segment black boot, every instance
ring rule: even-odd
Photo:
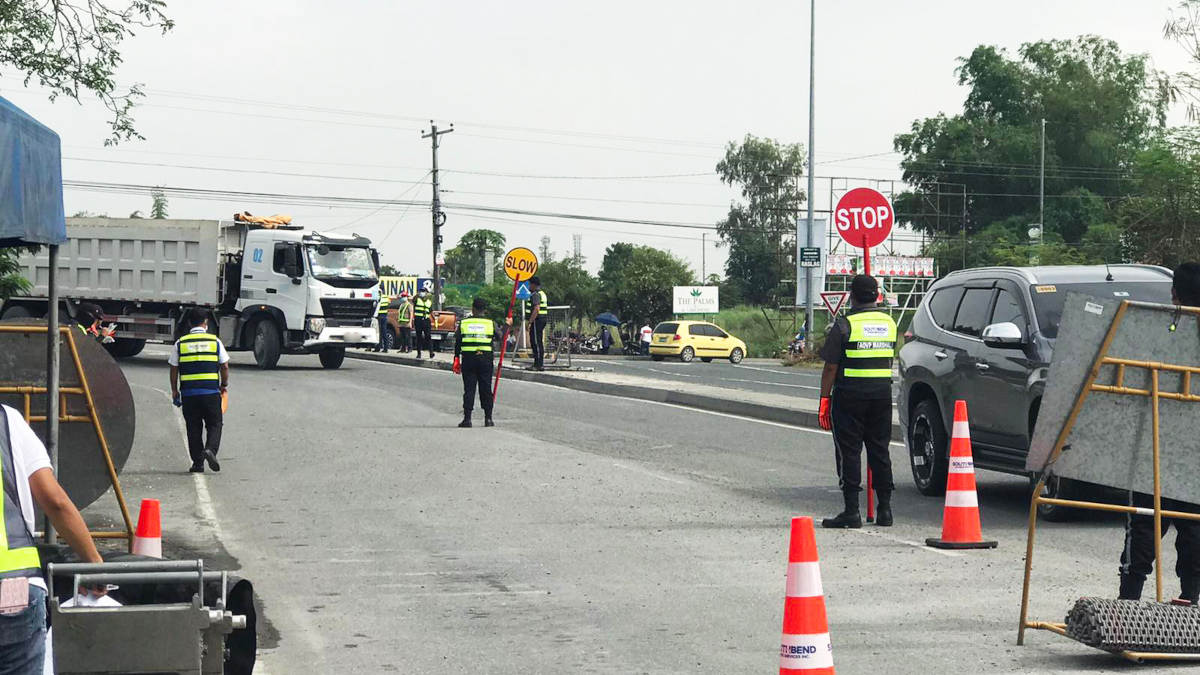
[[[495,425],[492,416],[490,412],[485,412],[485,427],[494,427]]]
[[[1193,605],[1197,605],[1200,600],[1200,578],[1196,577],[1181,577],[1181,594],[1180,599],[1190,602]]]
[[[471,412],[467,410],[464,414],[463,421],[459,423],[458,427],[463,428],[472,428]]]
[[[893,525],[893,515],[891,507],[891,492],[877,491],[878,501],[878,508],[876,512],[876,526],[889,527]]]
[[[1122,574],[1120,577],[1119,594],[1119,599],[1126,600],[1140,600],[1142,595],[1145,578]]]
[[[862,522],[859,510],[859,496],[857,492],[844,492],[845,510],[834,518],[827,518],[822,520],[822,527],[827,528],[851,528],[856,529],[862,527]]]

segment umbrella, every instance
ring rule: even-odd
[[[615,327],[619,327],[621,324],[620,320],[613,314],[609,312],[605,312],[595,317],[595,321],[598,323]]]

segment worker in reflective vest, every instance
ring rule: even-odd
[[[35,523],[34,504],[39,505],[58,533],[69,545],[82,562],[97,563],[103,562],[80,514],[55,478],[47,451],[22,415],[9,406],[0,406],[0,473],[3,483],[3,494],[0,498],[0,520],[3,524],[3,532],[0,536],[0,597],[4,602],[3,619],[0,623],[0,662],[3,672],[43,673],[46,638],[46,585],[41,572],[41,561],[34,540]],[[104,594],[104,590],[96,590],[93,594]]]
[[[105,327],[102,323],[104,315],[104,311],[100,306],[93,303],[85,302],[79,304],[75,310],[75,319],[76,325],[85,335],[93,337],[102,343],[107,344],[115,342],[115,330],[111,327]]]
[[[459,323],[456,337],[453,371],[462,375],[464,388],[463,401],[464,418],[458,427],[471,428],[476,388],[478,388],[480,402],[485,414],[485,427],[493,427],[493,395],[491,384],[493,369],[493,343],[495,336],[495,326],[492,320],[482,317],[487,308],[486,300],[477,296],[472,303],[472,315]]]
[[[415,345],[417,353],[417,358],[422,358],[422,349],[428,350],[430,358],[434,358],[431,339],[431,320],[433,303],[428,288],[423,288],[418,296],[414,301],[414,311]]]
[[[897,338],[897,326],[888,314],[877,309],[878,281],[869,275],[858,275],[852,280],[850,294],[852,309],[831,323],[821,354],[826,364],[823,372],[819,413],[819,423],[822,428],[833,432],[839,486],[843,493],[846,508],[837,517],[822,520],[826,528],[860,528],[862,524],[859,508],[859,494],[861,490],[861,457],[864,444],[878,497],[877,526],[892,526],[891,496],[894,486],[889,452],[892,424],[892,366]]]
[[[407,291],[402,291],[400,295],[400,306],[397,313],[397,322],[400,340],[399,350],[404,353],[410,352],[412,347],[413,314],[414,308]]]
[[[229,357],[220,339],[208,332],[207,315],[202,309],[191,309],[185,317],[191,328],[189,333],[178,340],[168,360],[170,367],[170,381],[174,404],[182,408],[189,452],[192,462],[190,473],[203,473],[205,460],[213,472],[219,472],[221,467],[217,459],[223,428],[223,398],[229,383]]]
[[[388,312],[391,302],[390,297],[381,291],[377,311],[377,322],[379,334],[379,340],[377,346],[371,351],[386,353],[388,352]]]
[[[525,303],[526,318],[530,335],[530,344],[534,362],[534,369],[539,371],[544,370],[545,349],[544,344],[545,331],[548,317],[547,313],[548,301],[546,293],[541,290],[540,277],[534,276],[529,279],[531,296]]]

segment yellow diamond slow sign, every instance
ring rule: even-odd
[[[517,282],[525,281],[534,276],[538,268],[538,261],[534,252],[527,248],[519,247],[509,251],[504,258],[504,271],[509,278]]]

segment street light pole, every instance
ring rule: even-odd
[[[1045,152],[1046,122],[1045,118],[1041,118],[1041,158],[1040,177],[1039,200],[1039,247],[1044,247],[1044,235],[1045,231],[1044,212],[1045,174]]]
[[[816,0],[810,0],[810,85],[809,108],[808,165],[808,179],[806,200],[807,204],[807,232],[804,238],[805,246],[812,247],[814,240],[814,208],[813,199],[815,187],[814,173],[815,169],[815,8]],[[803,268],[805,279],[805,349],[808,354],[813,352],[814,307],[813,270],[809,267]],[[801,265],[800,246],[801,237],[797,232],[797,264],[798,280]],[[797,305],[802,298],[797,297]]]

